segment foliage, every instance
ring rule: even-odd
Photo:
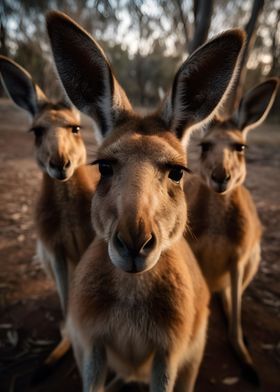
[[[179,63],[187,56],[198,28],[199,8],[205,3],[201,0],[54,0],[3,0],[0,4],[0,26],[1,30],[0,41],[0,53],[8,55],[16,60],[32,74],[35,80],[51,96],[60,96],[61,90],[52,63],[52,59],[45,28],[44,15],[49,9],[59,9],[73,18],[98,39],[105,48],[118,78],[132,100],[137,105],[154,106],[159,99],[159,91],[166,91]],[[248,80],[251,86],[269,74],[280,74],[279,54],[280,42],[280,8],[278,0],[271,0],[266,3],[261,19],[254,48],[249,59],[250,76]],[[209,33],[209,37],[224,29],[239,26],[244,27],[249,19],[252,6],[254,0],[214,0]],[[208,27],[204,32],[204,40],[207,35]]]

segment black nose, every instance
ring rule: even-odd
[[[230,174],[222,173],[217,173],[213,172],[211,176],[211,179],[218,184],[227,184],[231,177]]]
[[[145,257],[149,255],[156,246],[156,238],[154,233],[147,234],[137,241],[133,242],[129,239],[125,239],[125,236],[119,232],[117,232],[114,237],[114,244],[119,254],[123,257],[129,257],[134,258],[140,255]]]
[[[71,165],[71,161],[69,160],[50,160],[49,164],[51,168],[56,170],[62,172],[69,168]]]

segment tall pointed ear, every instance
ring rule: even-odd
[[[47,28],[58,73],[65,89],[70,99],[77,108],[90,116],[94,119],[99,130],[103,135],[107,132],[111,131],[115,121],[122,111],[131,109],[130,104],[124,92],[114,77],[113,73],[104,53],[100,46],[93,39],[88,33],[67,16],[59,12],[53,11],[47,14]]]
[[[186,142],[194,126],[199,126],[211,119],[221,104],[226,95],[229,90],[239,63],[240,54],[244,45],[245,38],[245,34],[242,30],[234,29],[225,32],[208,42],[197,50],[182,64],[175,77],[171,91],[167,96],[161,108],[161,115],[168,127],[176,133],[178,137]]]
[[[0,55],[0,72],[3,84],[7,92],[10,97],[18,106],[27,111],[34,117],[38,110],[39,105],[47,100],[47,98],[40,88],[34,83],[30,74],[26,70],[10,59],[4,56]]]
[[[256,127],[262,123],[266,118],[271,108],[276,97],[280,82],[280,79],[276,78],[271,78],[256,86],[252,89],[243,97],[237,110],[234,114],[233,117],[234,122],[237,124],[238,129],[245,133],[245,136],[249,130]]]

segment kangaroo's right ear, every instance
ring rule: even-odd
[[[171,130],[186,144],[194,127],[200,126],[211,120],[223,102],[227,94],[230,89],[239,65],[240,54],[243,48],[245,39],[245,33],[241,30],[237,29],[233,29],[224,32],[211,40],[196,50],[182,65],[179,69],[175,77],[172,88],[162,105],[161,110],[161,116]]]
[[[71,19],[61,12],[53,11],[48,13],[47,18],[47,28],[58,73],[68,96],[75,106],[81,111],[86,113],[94,119],[98,128],[103,136],[112,129],[114,122],[119,116],[122,111],[130,110],[131,106],[124,92],[114,77],[114,76],[108,61],[103,51],[98,44],[90,35]]]
[[[30,74],[26,70],[10,59],[4,56],[0,55],[0,73],[2,78],[3,84],[6,89],[8,94],[15,103],[17,105],[27,111],[34,117],[38,110],[38,104],[48,100],[45,95],[39,87],[40,86],[35,85]]]
[[[265,82],[261,83],[253,88],[245,94],[241,101],[238,109],[233,115],[233,119],[237,125],[238,129],[246,135],[249,130],[256,127],[262,123],[266,118],[271,108],[276,97],[277,92],[280,84],[280,79],[275,77],[266,80]]]

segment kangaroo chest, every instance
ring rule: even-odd
[[[59,184],[60,186],[49,191],[43,190],[38,202],[36,210],[36,219],[38,234],[40,238],[49,250],[59,248],[73,260],[79,261],[81,256],[93,238],[93,232],[90,217],[90,211],[92,192],[89,190],[79,191],[81,190],[74,190],[67,184]]]
[[[190,338],[195,316],[191,293],[193,289],[181,278],[179,271],[169,270],[158,275],[158,271],[148,271],[141,276],[132,275],[121,272],[119,277],[114,267],[109,260],[104,261],[90,260],[91,279],[85,268],[82,280],[78,283],[83,290],[73,294],[77,311],[76,322],[83,323],[89,322],[90,317],[92,327],[91,334],[93,340],[100,340],[104,342],[108,352],[110,366],[121,374],[122,370],[117,367],[130,370],[131,374],[143,370],[152,360],[154,353],[158,348],[169,351],[170,347],[180,341],[185,346]],[[77,268],[83,268],[84,259],[81,264]],[[83,304],[88,304],[82,310]]]
[[[188,236],[188,240],[191,247],[198,260],[210,288],[213,291],[220,289],[227,285],[230,263],[239,261],[247,257],[254,244],[260,238],[259,228],[260,226],[253,202],[246,191],[244,190],[242,202],[239,197],[231,197],[227,198],[222,195],[218,195],[211,192],[205,194],[205,189],[201,188],[195,199],[193,199],[189,207],[189,224],[190,228]]]
[[[178,339],[178,333],[176,337],[176,328],[180,329],[181,316],[176,308],[171,303],[167,297],[165,302],[159,293],[159,297],[163,300],[156,304],[151,294],[139,300],[135,298],[133,292],[128,292],[127,297],[127,301],[117,301],[108,309],[107,324],[101,323],[99,327],[103,329],[100,337],[105,343],[108,361],[108,366],[120,375],[127,380],[137,380],[147,382],[149,379],[154,355],[159,347],[164,347],[167,349],[173,344],[175,339]],[[98,328],[98,319],[95,320]],[[187,311],[184,316],[187,317]]]

